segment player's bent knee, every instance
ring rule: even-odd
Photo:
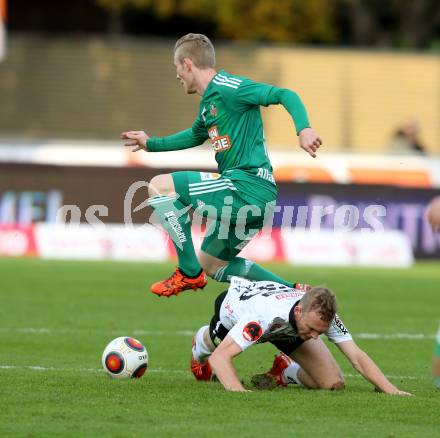
[[[320,385],[318,389],[323,389],[327,390],[336,391],[344,390],[345,388],[345,383],[343,379],[338,379],[336,380],[331,380]]]
[[[330,389],[331,390],[337,391],[344,390],[345,388],[345,382],[343,380],[339,380],[334,383],[333,384]]]
[[[150,181],[148,189],[150,197],[161,195],[167,195],[175,191],[174,187],[174,183],[171,174],[160,174],[162,175],[157,175],[153,177]]]

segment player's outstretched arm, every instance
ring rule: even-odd
[[[228,335],[219,345],[209,358],[209,362],[217,377],[226,390],[244,392],[248,391],[242,385],[233,366],[232,361],[233,358],[242,352],[240,346]]]
[[[412,394],[398,389],[398,388],[391,383],[374,362],[364,351],[359,348],[353,340],[342,342],[336,344],[341,351],[346,356],[353,366],[364,378],[375,386],[376,390],[389,394],[400,395],[412,395]]]
[[[299,95],[290,89],[281,88],[271,85],[247,80],[238,88],[237,92],[234,96],[234,101],[240,110],[240,108],[246,109],[249,105],[261,105],[266,106],[271,105],[282,104],[291,117],[294,123],[299,140],[300,147],[315,159],[317,151],[322,144],[322,140],[315,130],[311,128],[306,109]]]
[[[146,150],[146,144],[149,137],[144,131],[129,131],[121,133],[121,139],[126,141],[123,145],[129,147],[135,147],[131,152],[136,152],[140,150]]]
[[[143,131],[129,131],[121,133],[121,138],[124,140],[128,140],[125,144],[125,146],[132,147],[134,146],[133,152],[144,150],[150,152],[160,152],[181,150],[200,145],[206,140],[208,134],[194,129],[195,124],[193,127],[165,137],[150,137]]]

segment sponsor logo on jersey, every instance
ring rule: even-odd
[[[243,337],[246,341],[250,342],[254,342],[256,341],[262,336],[263,332],[262,328],[258,322],[253,321],[246,324],[246,325],[243,329]]]
[[[224,306],[224,309],[229,313],[227,314],[231,315],[235,312],[234,311],[229,302]]]
[[[214,103],[211,103],[209,106],[209,110],[210,114],[212,117],[216,117],[218,113],[218,110]]]
[[[219,179],[220,175],[219,173],[207,172],[200,172],[200,177],[201,181],[206,181]]]
[[[208,129],[208,134],[215,153],[221,152],[230,148],[231,144],[230,139],[228,135],[221,135],[220,136],[217,125],[212,127]]]
[[[286,292],[279,294],[275,295],[275,297],[277,300],[281,300],[291,298],[295,298],[302,297],[304,294],[300,292],[301,293],[295,292]]]
[[[347,335],[348,334],[348,330],[345,327],[341,320],[336,316],[335,317],[334,322],[337,327],[341,332],[343,335]]]
[[[275,184],[275,181],[273,175],[266,169],[262,168],[258,168],[257,175],[257,176],[274,184]]]

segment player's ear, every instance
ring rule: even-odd
[[[193,65],[193,63],[191,59],[189,58],[185,58],[182,60],[182,64],[186,70],[191,71],[192,71]]]

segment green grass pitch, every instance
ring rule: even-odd
[[[398,397],[375,393],[370,385],[356,374],[339,352],[332,348],[346,376],[347,389],[342,392],[308,391],[293,387],[246,393],[226,393],[219,383],[196,382],[189,370],[191,333],[211,319],[214,297],[227,286],[211,280],[204,292],[188,292],[170,299],[154,297],[148,290],[149,283],[169,275],[172,264],[47,261],[28,259],[0,259],[0,436],[125,436],[178,437],[182,436],[273,437],[287,436],[382,437],[440,437],[440,392],[432,388],[431,365],[435,334],[440,318],[440,269],[436,263],[424,263],[407,270],[321,268],[304,268],[278,264],[269,266],[279,274],[297,281],[328,285],[336,292],[341,316],[360,346],[366,350],[399,388],[415,393],[415,397]],[[134,336],[146,344],[150,355],[149,369],[142,379],[112,380],[101,370],[100,359],[104,347],[111,339],[122,335]],[[276,351],[271,345],[257,345],[235,360],[236,368],[247,386],[253,373],[266,371]]]

